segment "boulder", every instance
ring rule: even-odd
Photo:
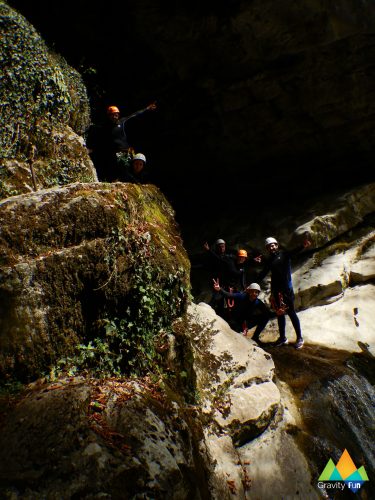
[[[375,299],[375,288],[373,284],[365,284],[346,289],[345,292],[340,299],[332,303],[309,308],[299,312],[299,317],[301,322],[304,338],[309,343],[323,345],[335,349],[341,349],[350,352],[360,352],[365,349],[369,349],[372,354],[375,354],[374,346],[375,338],[373,323],[373,315]],[[293,336],[291,324],[287,321],[287,335]]]
[[[301,241],[302,236],[306,233],[308,233],[315,247],[322,247],[336,238],[354,228],[364,221],[366,216],[375,212],[375,183],[371,183],[347,192],[342,195],[331,200],[329,204],[318,204],[309,209],[314,215],[309,221],[297,227],[293,234],[292,243],[296,241]]]
[[[357,261],[352,264],[350,271],[350,276],[349,276],[351,284],[358,284],[366,282],[371,280],[372,282],[375,278],[375,233],[372,233],[366,241],[364,248],[360,248],[360,256]]]
[[[3,376],[13,373],[26,378],[47,372],[58,360],[65,359],[76,352],[77,345],[115,334],[115,328],[124,320],[135,339],[139,328],[151,332],[147,342],[152,342],[151,331],[156,331],[169,324],[185,310],[189,285],[189,264],[170,205],[155,186],[142,187],[132,184],[72,184],[68,186],[9,198],[0,202],[0,348],[0,372]]]
[[[179,405],[168,400],[163,392],[146,379],[138,382],[112,379],[100,381],[78,378],[62,379],[54,383],[34,385],[25,392],[17,406],[2,416],[2,432],[0,436],[0,493],[3,498],[56,498],[67,500],[75,497],[84,499],[97,498],[129,499],[137,497],[178,500],[182,498],[207,498],[202,479],[202,466],[196,453],[194,441]]]
[[[202,303],[197,305],[191,304],[188,309],[188,329],[192,338],[194,359],[193,366],[196,377],[196,384],[203,412],[209,419],[205,429],[204,440],[208,463],[212,473],[210,480],[212,498],[230,498],[231,494],[244,495],[247,487],[244,469],[238,461],[237,447],[256,438],[269,427],[280,405],[280,393],[273,381],[274,373],[274,366],[271,356],[240,334],[234,332],[222,318],[218,317],[211,307]]]
[[[0,90],[2,128],[0,136],[1,153],[0,164],[0,198],[57,185],[62,185],[72,182],[91,182],[97,180],[96,172],[90,159],[82,137],[90,122],[90,115],[88,97],[80,75],[61,57],[51,52],[35,29],[18,13],[4,2],[0,2],[0,23],[2,34],[0,45],[0,55],[4,63],[2,67],[2,84]]]
[[[374,242],[375,232],[368,228],[364,236],[354,231],[350,239],[338,240],[322,249],[315,252],[296,269],[293,275],[293,279],[296,296],[295,306],[300,309],[305,309],[311,306],[327,304],[340,299],[348,287],[368,282],[373,280],[375,273],[373,258],[374,254]]]

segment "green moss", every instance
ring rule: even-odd
[[[69,67],[63,58],[50,52],[36,30],[20,15],[8,6],[4,1],[0,1],[0,28],[2,35],[0,39],[0,55],[2,62],[0,73],[0,118],[2,125],[0,133],[0,147],[3,160],[17,160],[24,164],[42,159],[46,159],[51,162],[50,168],[53,173],[48,182],[42,182],[48,174],[39,177],[39,187],[47,187],[83,179],[79,179],[80,172],[76,165],[82,163],[83,147],[78,157],[68,144],[64,147],[59,147],[59,140],[54,131],[63,131],[66,136],[69,126],[82,135],[89,124],[89,106],[86,90],[79,74],[73,69]],[[25,187],[21,184],[16,185],[3,175],[0,179],[0,194],[6,196],[11,192],[25,192]],[[32,185],[30,173],[26,169],[24,183]],[[83,175],[87,175],[88,156],[86,151],[85,163]]]
[[[153,206],[166,205],[162,195],[155,187],[135,188],[131,185],[91,184],[76,184],[57,190],[42,192],[3,202],[0,248],[4,277],[0,286],[0,343],[5,357],[9,353],[18,371],[26,370],[34,376],[49,370],[48,366],[64,359],[65,366],[70,370],[78,366],[97,370],[104,373],[148,370],[159,358],[158,345],[171,328],[171,323],[185,311],[190,295],[189,262],[182,246],[170,208],[166,207],[166,214],[156,232],[147,219]],[[170,241],[175,243],[174,253],[165,250]],[[5,302],[12,296],[13,303]]]

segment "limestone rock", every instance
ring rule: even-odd
[[[301,323],[305,340],[309,343],[324,345],[336,349],[343,349],[349,352],[361,352],[364,345],[374,354],[375,331],[373,325],[373,315],[375,300],[375,288],[373,284],[367,284],[346,289],[340,300],[324,305],[309,308],[299,313]],[[287,321],[287,331],[292,336],[290,324]]]
[[[0,198],[31,191],[37,189],[79,181],[83,182],[98,180],[82,138],[78,134],[82,135],[89,125],[89,105],[85,87],[79,74],[67,64],[63,58],[49,51],[44,42],[34,28],[20,15],[4,2],[0,2],[0,22],[2,34],[0,45],[0,55],[4,63],[1,69],[2,84],[0,90],[2,128],[0,134],[1,155],[0,172]]]
[[[211,307],[206,304],[202,303],[198,305],[191,304],[188,311],[191,324],[206,325],[206,330],[194,338],[195,362],[195,368],[197,376],[197,387],[201,394],[204,411],[208,413],[212,412],[218,416],[218,424],[229,430],[231,421],[238,419],[243,423],[249,415],[236,416],[228,419],[232,411],[231,397],[243,399],[243,391],[245,391],[245,399],[249,405],[248,409],[243,413],[249,413],[249,409],[252,403],[254,406],[251,412],[262,414],[264,410],[268,415],[268,423],[272,417],[272,414],[278,401],[277,391],[267,391],[268,385],[272,381],[274,374],[274,366],[271,357],[261,349],[241,335],[233,331],[223,319],[217,316]],[[258,402],[259,406],[255,411],[255,401],[259,398],[258,391],[262,390],[263,384],[269,396]],[[254,387],[259,385],[258,390]]]
[[[260,498],[264,500],[272,500],[276,498],[302,498],[308,500],[316,500],[321,497],[319,493],[314,489],[308,461],[297,445],[295,440],[290,433],[290,429],[294,428],[297,422],[290,416],[290,412],[284,408],[281,421],[279,420],[278,425],[270,428],[255,440],[246,444],[239,449],[239,459],[247,473],[250,483],[250,487],[245,499]],[[282,397],[283,405],[293,406],[293,402]]]
[[[212,474],[211,481],[213,498],[230,498],[230,494],[244,495],[244,470],[234,458],[237,454],[236,447],[252,440],[268,428],[280,404],[280,394],[273,381],[274,373],[274,366],[271,356],[246,338],[230,329],[229,325],[215,313],[211,307],[204,303],[197,305],[191,304],[188,309],[189,327],[192,336],[197,389],[199,393],[203,412],[210,417],[210,422],[205,431],[205,443]]]
[[[321,257],[319,252],[305,262],[293,275],[293,280],[295,285],[296,299],[295,303],[297,308],[301,309],[305,309],[311,306],[316,306],[332,302],[341,298],[349,283],[350,267],[354,259],[356,248],[355,246],[346,251],[331,255],[325,258]]]
[[[68,186],[10,198],[0,202],[0,310],[0,374],[17,372],[23,376],[38,375],[62,357],[69,356],[80,342],[102,336],[102,321],[125,317],[129,310],[137,311],[143,298],[147,286],[155,302],[158,317],[167,322],[182,314],[187,300],[189,264],[170,205],[155,186],[142,187],[132,184],[95,184],[72,184]],[[141,277],[143,263],[150,267],[150,271]]]
[[[328,243],[344,233],[352,229],[363,221],[366,216],[375,212],[375,182],[350,191],[332,201],[327,205],[312,207],[310,210],[317,215],[307,222],[299,226],[294,233],[294,240],[301,240],[302,235],[306,232],[309,234],[315,247],[320,247]]]
[[[215,412],[214,418],[220,427],[228,430],[233,437],[234,444],[240,446],[263,432],[268,426],[271,419],[274,415],[280,402],[280,394],[275,384],[271,381],[258,384],[254,384],[249,387],[240,387],[232,386],[228,391],[226,397],[231,407],[228,417],[225,411],[220,410]]]
[[[67,500],[76,497],[85,499],[98,498],[108,498],[129,499],[143,496],[158,499],[179,500],[183,498],[198,499],[204,497],[204,488],[200,480],[202,472],[194,450],[194,444],[179,406],[170,402],[148,382],[139,383],[123,380],[98,381],[76,378],[34,388],[26,393],[16,407],[3,416],[0,438],[0,493],[3,499],[9,494],[27,500],[38,498],[56,498]]]
[[[348,287],[368,282],[374,278],[374,253],[373,249],[375,233],[370,229],[365,236],[355,238],[351,241],[337,242],[311,255],[294,273],[293,278],[296,295],[296,308],[305,309],[311,306],[324,305],[340,299]]]
[[[361,251],[360,257],[352,266],[350,270],[350,282],[354,284],[362,283],[370,280],[374,280],[375,276],[375,234],[369,236],[369,238],[366,242],[366,248]]]

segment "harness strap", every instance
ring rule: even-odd
[[[233,308],[235,304],[235,302],[233,298],[231,300],[228,296],[227,300],[227,304],[229,309]],[[233,291],[233,287],[229,287],[229,293],[232,293]]]

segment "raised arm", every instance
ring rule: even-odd
[[[243,300],[246,296],[247,295],[242,292],[238,292],[232,293],[226,291],[222,288],[221,288],[219,283],[219,279],[215,280],[216,279],[213,279],[213,283],[214,283],[213,287],[216,292],[219,292],[226,297],[238,299]]]
[[[125,122],[132,118],[140,115],[146,112],[147,111],[155,111],[157,108],[156,102],[150,103],[147,107],[135,112],[132,114],[124,118],[120,121]]]

